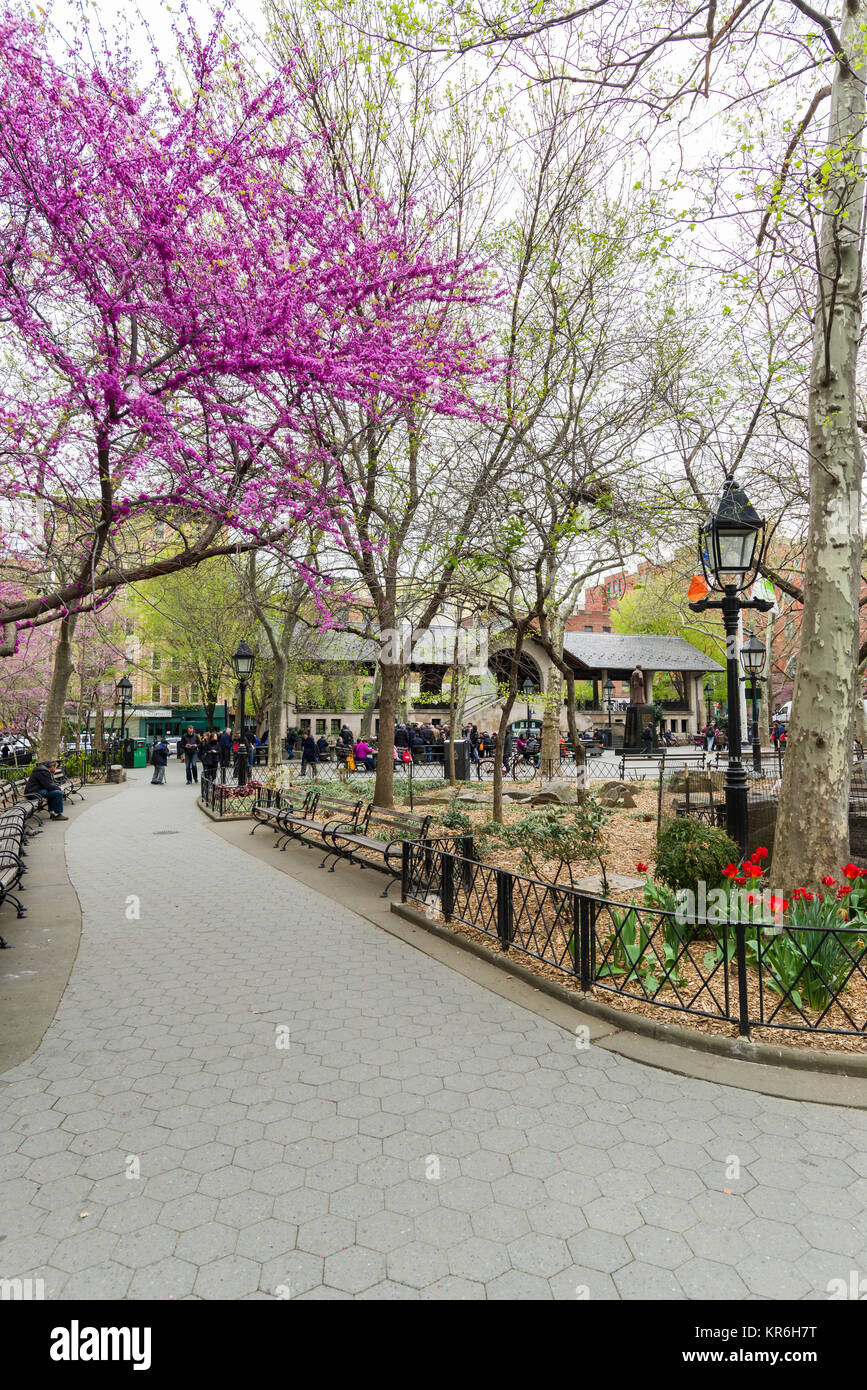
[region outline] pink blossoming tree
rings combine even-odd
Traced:
[[[446,414],[472,414],[472,380],[491,372],[472,329],[474,309],[491,295],[483,268],[446,256],[420,218],[413,224],[372,194],[354,208],[295,116],[288,71],[259,84],[221,26],[203,40],[191,29],[176,37],[188,87],[180,94],[163,66],[145,92],[129,59],[104,52],[96,65],[81,49],[56,62],[39,25],[21,11],[0,14],[0,318],[5,345],[21,364],[21,389],[0,410],[0,517],[51,507],[58,536],[69,538],[63,571],[47,566],[40,585],[15,599],[0,595],[1,655],[12,654],[21,631],[101,606],[122,585],[197,564],[209,556],[286,543],[300,526],[332,530],[331,505],[342,486],[331,457],[326,489],[311,423],[323,394],[375,411],[419,404]],[[156,520],[166,528],[157,547],[150,544]]]

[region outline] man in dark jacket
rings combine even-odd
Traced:
[[[306,777],[306,769],[308,765],[311,767],[311,775],[316,778],[316,768],[319,758],[316,742],[313,736],[312,731],[308,728],[302,747],[302,755],[301,775]]]
[[[25,786],[24,796],[36,800],[42,798],[48,805],[51,820],[68,820],[63,813],[63,794],[55,778],[57,760],[50,760],[36,765],[30,775]]]
[[[165,785],[165,776],[168,758],[168,747],[161,735],[154,744],[151,754],[151,764],[153,769],[152,784],[159,785]]]
[[[200,740],[192,726],[188,726],[182,740],[186,767],[186,780],[188,784],[198,781],[197,759],[200,747]]]
[[[230,728],[225,728],[220,734],[218,739],[219,749],[219,761],[221,773],[221,780],[224,784],[227,779],[227,771],[231,764],[233,745],[232,734]]]

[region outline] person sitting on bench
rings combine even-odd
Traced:
[[[51,820],[68,820],[63,813],[63,793],[55,778],[54,774],[58,764],[56,759],[35,765],[25,785],[24,797],[43,798],[48,805]]]

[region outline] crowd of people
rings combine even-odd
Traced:
[[[257,748],[267,746],[267,733],[264,740],[253,734],[237,734],[227,727],[219,732],[212,729],[200,734],[190,725],[177,741],[177,758],[184,761],[187,784],[198,784],[198,767],[201,762],[203,776],[211,780],[228,780],[230,768],[236,781],[242,771],[242,763],[248,771],[254,764]],[[153,785],[165,785],[166,772],[171,752],[166,736],[158,734],[150,751]]]

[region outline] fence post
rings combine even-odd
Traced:
[[[749,1007],[747,988],[746,937],[746,925],[739,921],[736,925],[736,949],[738,984],[738,1027],[740,1036],[749,1037],[750,1030]]]
[[[592,903],[591,899],[582,894],[580,898],[580,932],[581,988],[585,993],[590,990],[592,982],[592,952],[591,945],[592,923]]]
[[[403,840],[401,848],[401,900],[406,901],[409,895],[410,879],[410,857],[411,845],[409,840]]]
[[[513,887],[512,876],[507,870],[496,869],[497,897],[497,928],[502,950],[507,951],[512,940],[514,931],[513,902],[512,891]]]
[[[453,916],[455,895],[454,890],[454,859],[451,854],[443,852],[441,856],[441,907],[444,919],[449,922]]]
[[[475,857],[474,850],[474,839],[472,834],[466,834],[461,837],[462,845],[461,851],[462,859],[462,880],[465,890],[469,892],[473,885],[473,861]]]
[[[582,928],[582,910],[583,902],[579,893],[572,891],[572,942],[573,972],[582,982],[583,989],[583,951]]]

